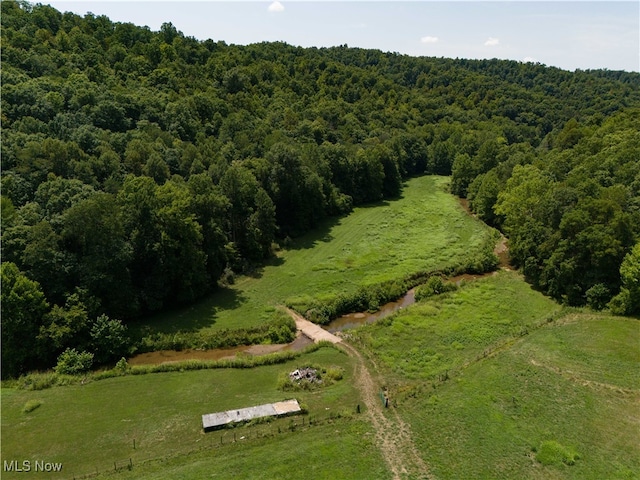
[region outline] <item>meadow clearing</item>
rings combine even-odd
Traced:
[[[384,464],[373,442],[371,426],[355,413],[360,396],[351,381],[353,366],[349,355],[330,347],[324,347],[297,360],[281,364],[247,369],[216,369],[127,376],[37,391],[2,389],[2,460],[39,461],[62,463],[63,469],[55,478],[71,478],[98,473],[110,476],[120,467],[129,478],[141,478],[141,472],[148,472],[149,478],[177,478],[186,470],[194,478],[203,478],[197,473],[202,461],[214,459],[217,466],[210,472],[233,472],[230,478],[301,478],[286,464],[286,458],[304,457],[304,468],[317,471],[321,478],[338,478],[343,471],[361,472],[371,478],[385,478]],[[235,428],[205,434],[202,430],[201,414],[279,401],[295,397],[310,411],[307,415],[255,422]],[[344,378],[329,386],[307,391],[284,391],[278,388],[281,376],[305,364],[344,370]],[[52,473],[31,471],[29,478],[51,478]],[[24,473],[4,471],[1,478],[23,478]],[[340,431],[340,443],[325,442]],[[343,459],[326,465],[328,458]],[[126,469],[131,460],[133,470]]]
[[[304,304],[316,299],[330,299],[339,293],[352,292],[359,287],[402,278],[413,273],[438,270],[460,263],[461,259],[470,258],[479,253],[493,233],[489,227],[466,214],[455,198],[447,192],[449,177],[424,176],[408,179],[400,199],[355,209],[349,216],[329,220],[316,230],[293,241],[287,249],[279,251],[276,256],[254,275],[238,277],[234,284],[223,288],[193,306],[166,312],[147,319],[135,327],[160,332],[194,331],[246,328],[264,323],[275,315],[275,306],[283,304]]]

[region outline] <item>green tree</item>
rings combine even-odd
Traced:
[[[458,153],[455,157],[452,166],[452,176],[451,189],[452,193],[463,198],[467,196],[467,188],[477,174],[474,168],[472,160],[468,153]]]
[[[63,217],[63,226],[61,234],[61,240],[67,252],[72,255],[77,266],[76,286],[87,290],[99,300],[102,310],[116,315],[131,316],[130,306],[134,301],[131,278],[129,269],[133,253],[131,245],[125,236],[122,211],[114,196],[106,193],[99,193],[76,204],[67,210]]]
[[[620,281],[619,266],[633,242],[633,235],[630,216],[621,210],[620,206],[609,200],[588,198],[578,203],[575,208],[564,215],[559,228],[559,242],[542,269],[540,284],[554,297],[563,299],[572,305],[581,305],[587,301],[586,292],[596,285],[601,284],[610,291],[618,290]],[[600,299],[598,303],[607,303]],[[597,292],[591,291],[592,297]]]
[[[632,250],[625,256],[620,266],[620,274],[622,285],[620,293],[613,298],[609,305],[613,313],[625,315],[634,315],[640,313],[640,243],[636,243]]]
[[[77,294],[69,295],[64,306],[54,305],[52,309],[44,317],[37,336],[39,356],[47,362],[54,360],[64,349],[81,345],[86,345],[88,338],[88,316],[86,307]]]
[[[250,171],[240,164],[234,163],[228,168],[220,182],[221,190],[229,200],[230,240],[235,243],[242,254],[252,261],[258,261],[264,259],[269,252],[271,243],[274,239],[276,229],[275,220],[275,207],[271,199]]]
[[[190,191],[193,211],[197,222],[202,228],[202,250],[206,256],[206,269],[213,284],[219,278],[225,267],[226,263],[225,245],[229,242],[224,230],[229,204],[228,199],[222,194],[209,175],[203,173],[190,176],[187,185]]]
[[[135,177],[129,174],[125,179],[123,185],[116,198],[122,213],[122,220],[125,238],[131,249],[132,259],[129,265],[132,285],[135,293],[135,300],[130,306],[131,315],[136,315],[145,311],[154,311],[161,308],[167,287],[162,270],[162,231],[158,212],[160,205],[156,192],[158,187],[150,177]]]
[[[201,225],[197,222],[197,218],[193,208],[191,195],[185,182],[172,179],[157,189],[157,197],[159,204],[157,218],[161,231],[159,250],[157,277],[158,284],[162,286],[163,299],[170,302],[190,302],[204,294],[209,288],[210,281],[206,269],[206,257],[202,249],[203,238]]]
[[[313,227],[324,215],[325,200],[322,188],[322,181],[319,176],[303,163],[300,152],[297,148],[281,143],[272,146],[267,157],[272,166],[269,179],[270,196],[275,204],[277,222],[283,233],[293,235],[302,233]]]
[[[76,268],[73,258],[63,247],[61,243],[61,238],[50,222],[42,220],[25,231],[26,241],[21,255],[20,264],[23,269],[29,272],[29,276],[40,284],[48,299],[53,303],[64,303],[65,294],[73,289],[73,278]]]
[[[79,351],[74,348],[68,348],[58,356],[57,364],[54,370],[59,374],[68,375],[77,375],[89,371],[93,363],[93,359],[94,355],[92,353],[84,351]]]
[[[248,235],[250,246],[250,258],[257,260],[266,258],[271,252],[271,245],[275,238],[277,227],[275,219],[275,206],[265,190],[260,188],[256,191],[255,198],[255,208],[248,219]]]
[[[539,254],[541,248],[553,248],[553,243],[556,238],[553,234],[553,230],[550,223],[554,206],[552,195],[555,184],[551,178],[544,172],[532,165],[517,165],[504,190],[499,193],[497,202],[494,209],[496,214],[503,216],[504,220],[503,226],[510,240],[510,256],[515,265],[521,267],[530,280],[537,284],[540,275],[541,265]]]
[[[0,269],[2,282],[1,297],[1,310],[2,320],[1,324],[2,340],[2,374],[4,378],[21,374],[37,366],[37,359],[35,354],[37,350],[36,339],[45,314],[48,309],[48,304],[38,283],[27,278],[18,268],[15,264],[6,262],[1,265]]]
[[[471,208],[481,219],[491,225],[497,225],[497,219],[494,210],[494,205],[496,204],[498,196],[503,187],[500,181],[497,171],[493,169],[486,173],[478,175],[471,183],[468,188],[468,196]]]
[[[105,364],[116,360],[128,354],[129,341],[126,327],[119,319],[111,319],[105,315],[100,315],[92,324],[90,330],[90,343],[95,362],[99,364]]]

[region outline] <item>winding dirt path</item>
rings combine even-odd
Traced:
[[[374,380],[361,353],[354,347],[342,341],[340,337],[334,335],[309,321],[291,309],[285,308],[287,312],[294,320],[298,329],[314,341],[327,340],[337,344],[356,360],[354,368],[354,379],[356,387],[359,391],[366,408],[365,413],[374,429],[376,441],[381,453],[392,473],[394,480],[411,479],[432,479],[427,465],[421,457],[413,441],[413,436],[409,426],[401,419],[396,410],[392,408],[388,409],[386,415],[379,393],[381,389]]]
[[[379,394],[380,388],[373,379],[360,352],[349,344],[342,342],[341,347],[351,356],[357,360],[354,369],[354,378],[356,386],[360,392],[366,407],[365,413],[368,417],[375,431],[376,442],[383,456],[393,475],[394,480],[407,479],[432,479],[427,465],[421,457],[413,441],[413,437],[409,426],[401,419],[396,410],[392,408],[387,410],[390,414],[386,415]]]

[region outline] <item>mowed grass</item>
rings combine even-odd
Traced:
[[[340,219],[330,219],[314,232],[295,240],[290,248],[282,251],[255,275],[238,278],[234,285],[221,290],[195,305],[157,315],[146,320],[138,328],[149,327],[156,331],[172,332],[182,330],[230,329],[252,327],[272,317],[276,305],[291,301],[304,301],[313,298],[327,299],[341,292],[351,292],[360,286],[404,277],[411,273],[440,269],[459,263],[461,258],[467,258],[480,250],[483,243],[492,233],[487,226],[466,214],[455,198],[446,192],[449,181],[447,177],[425,176],[411,179],[407,182],[401,199],[355,209],[350,215]]]
[[[145,462],[153,478],[204,478],[198,474],[183,476],[182,469],[195,467],[210,458],[215,465],[209,467],[225,478],[253,478],[257,468],[267,476],[282,469],[281,454],[289,452],[301,441],[300,449],[316,453],[305,460],[308,468],[316,469],[328,478],[339,478],[340,464],[350,464],[370,478],[387,478],[380,455],[372,446],[370,427],[355,411],[360,399],[352,384],[352,365],[350,357],[334,348],[326,347],[286,364],[245,369],[206,370],[120,377],[79,385],[36,391],[2,390],[2,460],[61,462],[64,470],[59,474],[29,472],[29,478],[69,478],[93,473],[114,471],[114,465],[125,468],[130,458],[135,468],[126,474],[136,479]],[[279,401],[295,397],[309,408],[305,426],[301,426],[302,415],[206,434],[202,432],[201,414]],[[325,367],[337,366],[345,370],[345,377],[333,385],[312,391],[284,392],[277,388],[279,376],[307,363]],[[176,467],[175,476],[162,470],[155,474],[154,465],[163,465],[168,462]],[[25,473],[3,472],[2,479],[21,478]],[[247,457],[255,450],[263,465],[253,464]],[[38,408],[25,414],[24,406],[40,401]],[[325,465],[330,455],[338,455],[335,466]],[[221,455],[230,459],[228,463],[221,461]],[[309,426],[309,420],[316,421],[317,425]],[[297,422],[293,432],[291,422]],[[332,435],[338,429],[341,435]],[[271,478],[284,478],[277,474]]]
[[[412,428],[415,443],[436,478],[513,479],[638,479],[640,469],[640,324],[634,319],[571,311],[563,313],[550,301],[531,289],[516,272],[501,272],[469,284],[456,292],[409,307],[390,320],[360,330],[357,334],[384,369],[400,414]]]

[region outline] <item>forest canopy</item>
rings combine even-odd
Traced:
[[[302,48],[276,42],[241,46],[185,36],[167,21],[158,31],[89,14],[62,13],[49,6],[2,1],[2,375],[50,364],[67,348],[89,349],[105,362],[123,353],[105,348],[130,319],[198,299],[215,289],[221,278],[250,270],[270,256],[274,245],[313,229],[324,217],[348,213],[354,206],[400,195],[404,178],[424,174],[451,175],[452,193],[469,199],[473,212],[509,235],[512,259],[535,287],[564,303],[602,308],[610,304],[617,313],[638,314],[638,240],[640,236],[640,74],[605,70],[569,72],[539,64],[499,60],[474,60],[416,57],[348,47]]]

